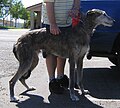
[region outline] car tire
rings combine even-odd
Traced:
[[[115,40],[112,50],[112,55],[113,53],[114,57],[108,57],[109,60],[119,68],[120,71],[120,36],[119,34]]]

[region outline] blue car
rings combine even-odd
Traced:
[[[93,34],[95,35],[91,37],[90,50],[87,56],[88,59],[90,59],[93,57],[91,56],[102,57],[107,57],[111,62],[117,66],[120,71],[120,0],[82,0],[81,3],[81,11],[85,12],[89,10],[94,8],[96,9],[100,9],[106,11],[107,14],[112,17],[115,21],[114,25],[111,27],[106,27],[100,26],[97,28],[95,33]]]

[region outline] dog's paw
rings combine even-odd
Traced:
[[[91,93],[87,90],[80,90],[77,92],[81,95],[86,95]]]
[[[19,100],[20,99],[16,96],[12,97],[10,97],[10,102],[18,102]]]
[[[83,90],[82,93],[84,95],[90,94],[91,93],[87,90]]]
[[[37,89],[34,87],[30,87],[26,89],[28,90],[26,91],[32,91]]]
[[[79,101],[79,99],[76,95],[72,95],[70,96],[72,101]]]

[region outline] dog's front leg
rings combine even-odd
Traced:
[[[77,71],[76,69],[77,73],[77,84],[80,89],[83,95],[84,94],[88,94],[89,92],[89,91],[84,89],[83,82],[83,58],[82,57],[78,59],[77,64]]]
[[[70,66],[70,70],[69,83],[70,95],[70,99],[71,97],[72,101],[78,101],[79,99],[75,94],[74,88],[75,84],[75,62],[73,57],[72,56],[69,60]]]

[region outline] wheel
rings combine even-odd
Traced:
[[[89,60],[93,57],[92,56],[89,52],[86,57],[87,57],[88,61]]]
[[[108,59],[120,69],[120,34],[119,34],[116,39],[113,46],[112,50],[112,54],[116,55],[114,56],[116,57],[108,57]]]

